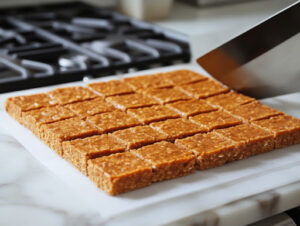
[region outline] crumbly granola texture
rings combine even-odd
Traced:
[[[118,80],[110,80],[112,81],[105,82],[101,82],[91,83],[88,85],[89,87],[100,95],[105,97],[117,95],[133,93],[134,91],[132,88],[125,83]]]
[[[122,95],[116,96],[112,96],[105,99],[112,104],[117,108],[122,110],[125,111],[129,109],[152,106],[153,105],[157,105],[158,103],[157,101],[150,97],[148,97],[139,93],[133,93],[135,94]]]
[[[74,87],[57,88],[52,91],[48,92],[49,96],[60,104],[63,105],[71,103],[79,102],[85,100],[89,100],[97,97],[97,95],[89,89],[85,87],[77,86],[72,86]]]
[[[188,95],[197,99],[205,98],[219,94],[225,93],[229,91],[229,90],[227,87],[220,83],[211,79],[206,80],[202,81],[196,83],[186,84],[179,86],[178,87],[179,90],[187,94]]]
[[[116,110],[117,109],[110,104],[108,103],[103,99],[101,98],[95,98],[95,99],[78,102],[65,105],[65,107],[71,110],[72,111],[77,115],[84,118],[88,116],[90,116],[102,113],[109,112]]]
[[[180,177],[193,173],[195,169],[202,170],[218,167],[230,162],[243,159],[279,148],[300,143],[300,120],[263,104],[253,98],[231,91],[224,85],[210,78],[189,70],[176,70],[149,75],[145,75],[104,82],[97,82],[91,83],[86,86],[78,86],[58,88],[46,93],[40,93],[23,96],[16,96],[7,98],[5,105],[6,112],[13,118],[28,129],[54,151],[85,175],[101,189],[112,196],[147,186],[157,182]]]

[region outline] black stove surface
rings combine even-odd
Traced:
[[[142,69],[173,64],[179,62],[188,62],[190,58],[189,44],[186,38],[180,34],[149,23],[133,19],[113,11],[96,7],[80,2],[69,2],[47,5],[0,9],[0,93],[17,90],[75,81],[82,80],[85,76],[96,77]]]

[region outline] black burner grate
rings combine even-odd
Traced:
[[[124,73],[129,71],[173,64],[179,62],[188,62],[190,58],[189,44],[186,37],[175,32],[161,28],[155,25],[133,19],[110,10],[98,8],[81,2],[70,2],[47,5],[4,9],[0,10],[0,93],[23,89],[81,80],[86,76],[93,77],[98,77],[113,74],[120,72]]]

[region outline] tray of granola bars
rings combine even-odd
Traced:
[[[171,209],[178,219],[213,207],[300,180],[299,172],[300,168],[300,126],[300,107],[299,94],[290,95],[279,102],[275,97],[262,102],[234,91],[213,79],[198,67],[184,65],[151,70],[109,78],[105,78],[10,93],[1,96],[1,126],[9,130],[12,134],[29,152],[74,189],[105,218],[116,218],[132,211],[150,208],[154,211],[159,211],[162,204],[173,203]],[[157,223],[167,223],[174,220],[174,216],[157,219]],[[288,106],[289,101],[298,101],[291,110]],[[200,201],[188,208],[191,198]],[[212,197],[212,191],[215,195],[222,194],[222,198]],[[249,186],[249,181],[254,182],[255,186]]]

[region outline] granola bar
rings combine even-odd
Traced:
[[[111,195],[115,195],[133,190],[147,186],[151,184],[152,180],[152,168],[150,164],[142,160],[129,152],[125,152],[99,158],[93,159],[88,161],[88,174],[90,179],[100,188],[106,192]]]

